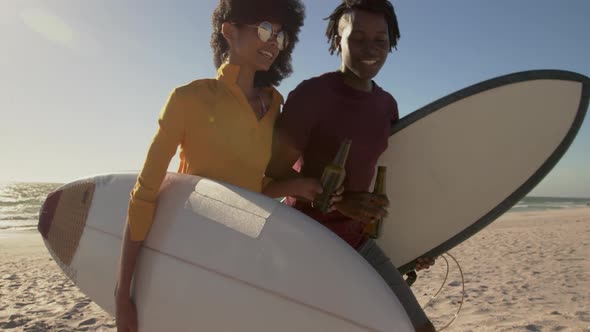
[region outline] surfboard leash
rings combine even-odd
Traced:
[[[436,331],[442,331],[447,328],[456,320],[459,315],[463,305],[465,297],[465,286],[464,275],[460,265],[458,261],[454,256],[447,252],[446,252],[440,256],[445,260],[446,266],[446,274],[440,288],[436,293],[423,307],[423,310],[430,305],[437,298],[444,287],[448,278],[450,268],[448,260],[445,256],[449,256],[455,263],[459,270],[461,278],[462,292],[461,290],[462,295],[458,309],[454,316],[446,325]]]

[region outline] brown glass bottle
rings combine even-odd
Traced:
[[[386,172],[387,168],[384,166],[378,166],[377,174],[373,191],[373,194],[380,195],[387,195],[386,190]],[[379,238],[381,232],[381,228],[383,220],[379,219],[373,223],[365,225],[365,232],[370,238],[375,239]]]
[[[323,189],[323,193],[319,195],[314,202],[314,206],[322,212],[327,212],[330,206],[330,201],[331,197],[338,187],[343,181],[345,177],[345,167],[352,141],[348,139],[341,143],[339,150],[332,164],[327,165],[324,170],[320,182]]]

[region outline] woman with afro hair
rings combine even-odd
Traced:
[[[140,247],[150,231],[159,190],[164,179],[171,159],[180,145],[180,160],[179,173],[196,175],[242,187],[257,192],[273,180],[263,176],[270,158],[274,123],[284,99],[275,87],[292,72],[291,56],[304,20],[304,7],[299,0],[220,0],[212,16],[213,33],[210,40],[217,74],[216,79],[200,79],[173,90],[159,117],[159,127],[148,150],[146,159],[135,186],[131,193],[121,252],[115,297],[117,331],[138,331],[137,309],[129,293]],[[304,197],[313,197],[321,188],[317,180],[301,179],[294,184],[284,180],[283,185],[298,188],[297,194]],[[272,185],[282,185],[278,182]]]

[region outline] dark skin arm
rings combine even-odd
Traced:
[[[133,276],[137,263],[137,259],[142,245],[142,241],[132,241],[130,235],[130,229],[127,222],[125,227],[117,280],[117,286],[115,298],[116,304],[116,323],[118,332],[134,332],[138,331],[137,311],[135,304],[131,299],[130,290]]]
[[[316,196],[324,192],[318,179],[311,178],[307,178],[292,168],[302,154],[298,149],[294,148],[292,144],[289,144],[288,140],[279,130],[275,130],[275,134],[273,138],[273,145],[272,156],[266,170],[266,175],[275,180],[263,188],[263,194],[272,197],[279,197],[290,196],[295,197],[299,200],[311,202],[315,200]],[[339,188],[332,199],[332,204],[340,201],[343,188]],[[333,206],[330,210],[334,209]]]
[[[302,154],[302,153],[291,144],[289,142],[288,138],[277,129],[275,131],[273,138],[272,155],[266,170],[266,175],[274,179],[284,180],[289,179],[302,178],[303,176],[292,168],[293,166]]]
[[[292,167],[301,155],[301,152],[294,148],[277,129],[273,138],[273,144],[272,155],[266,170],[266,175],[275,180],[263,189],[264,194],[271,197],[277,197],[292,196],[309,201],[313,201],[317,195],[322,192],[322,187],[317,179],[305,178],[299,173],[292,168]]]
[[[390,204],[385,196],[380,196],[367,193],[343,192],[342,186],[336,193],[335,197],[332,201],[334,204],[333,208],[338,210],[345,215],[357,220],[375,220],[383,216],[387,213],[385,208]],[[294,170],[292,167],[303,153],[295,148],[289,141],[287,137],[278,130],[276,130],[273,140],[273,147],[272,156],[267,169],[266,174],[272,178],[277,179],[301,179],[302,175]],[[282,193],[286,196],[293,196],[293,192],[289,193]],[[307,201],[312,201],[311,197],[305,197]]]

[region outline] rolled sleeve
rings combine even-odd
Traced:
[[[128,210],[128,220],[131,236],[132,241],[143,241],[147,237],[153,221],[157,198],[162,183],[166,174],[170,161],[175,154],[184,137],[184,125],[183,106],[176,90],[171,93],[165,106],[159,116],[159,127],[153,139],[148,151],[146,159],[131,194]]]

